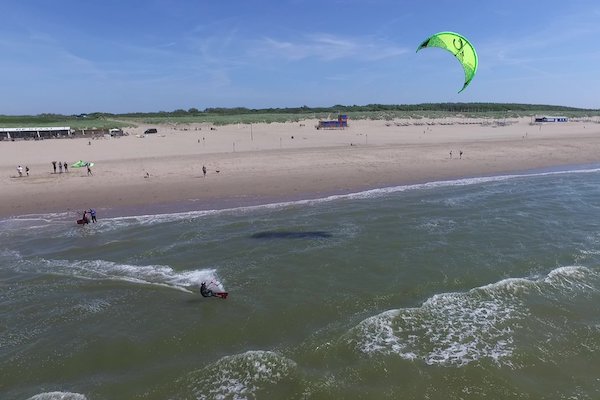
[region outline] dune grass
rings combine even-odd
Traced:
[[[6,128],[15,127],[47,127],[68,126],[74,129],[99,129],[122,128],[141,125],[183,125],[196,123],[215,125],[298,122],[309,120],[318,120],[337,119],[338,112],[332,109],[288,112],[288,110],[253,110],[249,112],[236,113],[236,110],[226,110],[222,112],[215,112],[211,111],[190,113],[183,111],[180,116],[177,112],[168,113],[116,114],[93,113],[82,116],[67,116],[55,114],[44,114],[33,116],[6,116],[0,115],[0,127]],[[559,115],[568,117],[575,120],[596,119],[600,118],[600,110],[588,110],[570,109],[558,110],[551,108],[537,108],[514,110],[500,108],[496,109],[485,108],[480,110],[473,107],[465,107],[465,110],[453,111],[438,109],[411,110],[405,109],[358,110],[340,110],[340,113],[347,114],[350,120],[380,120],[431,119],[463,117],[468,118],[501,119],[540,116],[538,115]]]

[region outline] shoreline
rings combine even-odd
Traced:
[[[555,173],[568,173],[591,169],[600,169],[600,162],[594,163],[554,166],[522,170],[517,170],[478,176],[461,176],[441,180],[405,183],[394,185],[370,188],[349,192],[341,192],[321,193],[317,196],[313,196],[309,193],[304,197],[273,197],[265,198],[257,197],[249,200],[237,201],[231,201],[225,204],[210,203],[206,207],[196,208],[196,200],[181,201],[170,203],[147,204],[143,207],[144,213],[133,213],[132,209],[140,209],[140,207],[120,207],[101,210],[106,212],[105,217],[112,218],[120,218],[164,215],[201,212],[214,212],[244,208],[256,208],[292,204],[303,202],[315,202],[324,201],[332,197],[341,197],[359,195],[373,191],[383,191],[398,188],[474,179],[495,178],[514,175],[520,177],[541,175]]]
[[[432,181],[414,182],[380,187],[368,188],[359,191],[322,193],[317,197],[307,193],[307,197],[258,197],[242,200],[231,200],[224,204],[217,204],[224,199],[217,199],[213,202],[208,203],[203,207],[197,207],[198,200],[183,200],[166,203],[158,203],[146,204],[142,207],[134,206],[126,206],[96,209],[103,218],[129,218],[155,216],[161,216],[190,213],[215,212],[247,208],[255,208],[293,204],[303,202],[314,202],[325,201],[330,198],[335,198],[358,195],[373,191],[384,191],[398,188],[458,181],[462,180],[494,178],[509,176],[523,177],[559,173],[568,173],[589,170],[600,170],[600,162],[595,163],[577,164],[544,167],[525,170],[516,170],[478,176],[464,176]],[[30,216],[39,218],[43,213],[31,213],[18,215],[0,216],[0,222],[15,219],[25,219]],[[75,214],[78,210],[57,210],[46,214]]]
[[[465,125],[445,125],[430,127],[419,125],[399,126],[383,121],[355,121],[350,129],[339,131],[318,131],[309,123],[266,124],[254,127],[251,138],[248,126],[225,126],[216,131],[179,131],[175,128],[160,127],[161,135],[142,138],[134,136],[105,140],[67,139],[0,143],[0,170],[6,173],[0,177],[0,218],[68,212],[79,213],[84,209],[95,208],[100,217],[210,210],[321,198],[370,190],[430,182],[521,173],[525,171],[556,169],[600,163],[600,124],[577,122],[532,126],[526,118],[505,126]],[[50,161],[65,159],[70,165],[79,159],[94,162],[93,176],[87,176],[85,169],[72,169],[67,173],[52,173]],[[30,177],[16,177],[16,164],[31,167]],[[207,175],[203,178],[202,165],[207,167]]]

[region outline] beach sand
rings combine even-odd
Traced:
[[[142,135],[147,126],[125,129],[130,135],[119,138],[89,139],[58,139],[35,141],[0,141],[0,217],[70,211],[74,213],[91,208],[99,209],[99,216],[144,214],[150,213],[223,208],[320,197],[384,187],[468,177],[495,175],[538,169],[600,162],[600,124],[595,120],[584,120],[561,123],[531,124],[531,118],[495,120],[453,118],[386,121],[382,120],[351,120],[346,130],[316,130],[316,120],[285,123],[222,126],[214,128],[204,124],[178,125],[157,125],[158,134]],[[92,176],[88,176],[85,168],[70,168],[68,173],[52,173],[52,161],[72,163],[80,159],[95,163]],[[30,176],[18,177],[17,164],[30,167]],[[202,172],[203,164],[208,170],[205,178]]]

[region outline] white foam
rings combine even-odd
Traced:
[[[77,393],[61,392],[48,392],[44,393],[40,393],[26,400],[87,400],[86,396]]]
[[[381,197],[393,193],[408,191],[433,189],[446,187],[475,185],[479,184],[504,181],[529,177],[539,177],[556,175],[592,173],[600,172],[600,168],[593,168],[589,169],[583,169],[522,174],[515,174],[495,176],[466,178],[461,179],[429,182],[419,184],[405,185],[373,189],[359,192],[328,196],[323,198],[299,200],[233,208],[217,210],[213,210],[193,211],[180,213],[145,215],[130,217],[121,217],[109,219],[112,221],[123,221],[133,222],[141,224],[149,224],[189,219],[221,213],[244,213],[262,209],[277,209],[300,205],[311,205],[345,199],[363,199]]]
[[[181,271],[175,271],[171,267],[162,265],[135,265],[123,264],[102,260],[80,260],[76,261],[62,260],[48,260],[42,259],[35,261],[22,261],[17,264],[17,268],[35,272],[74,277],[79,279],[102,280],[114,280],[140,284],[153,285],[181,291],[188,293],[193,293],[188,287],[199,287],[201,282],[209,282],[217,289],[223,292],[224,288],[217,275],[215,269],[208,269]]]
[[[299,205],[309,205],[345,199],[356,199],[380,197],[393,193],[416,190],[423,190],[457,186],[464,186],[531,177],[538,177],[558,175],[595,173],[600,172],[600,168],[581,169],[543,172],[467,178],[452,180],[436,181],[417,184],[388,187],[346,194],[334,195],[316,199],[309,199],[231,208],[160,214],[150,214],[135,216],[105,218],[100,221],[96,230],[101,231],[116,229],[131,225],[150,225],[158,223],[165,223],[192,219],[205,216],[223,213],[244,213],[256,210],[284,208]],[[20,223],[29,224],[42,222],[54,224],[61,222],[72,224],[73,211],[64,213],[32,214],[4,219],[0,219],[0,231],[5,229],[12,228]],[[44,225],[32,225],[38,229]]]
[[[425,219],[425,222],[421,223],[417,228],[422,230],[428,233],[441,234],[448,234],[452,232],[456,229],[457,225],[455,221],[448,218],[444,218],[437,217],[433,218]]]
[[[550,272],[546,278],[544,278],[543,282],[554,288],[565,291],[583,290],[596,292],[600,291],[600,288],[593,286],[588,283],[591,276],[599,278],[600,274],[585,267],[573,266],[567,266],[558,268]]]
[[[283,379],[291,375],[296,368],[295,362],[276,353],[268,351],[249,351],[242,354],[225,357],[210,365],[198,371],[191,373],[189,377],[189,389],[197,399],[242,399],[255,398],[258,391],[262,388],[277,384]]]
[[[496,283],[476,288],[464,293],[447,293],[435,295],[423,303],[421,307],[390,310],[366,319],[348,333],[348,342],[364,353],[394,354],[406,359],[419,359],[428,364],[451,366],[462,366],[478,360],[487,359],[500,364],[511,365],[510,358],[515,349],[515,331],[530,314],[527,304],[527,296],[532,290],[543,295],[554,296],[548,289],[558,289],[560,294],[567,295],[569,291],[579,290],[588,292],[600,290],[588,282],[591,275],[597,276],[599,274],[584,267],[573,266],[557,268],[541,279],[535,280],[520,278],[505,279]]]
[[[103,299],[93,299],[85,303],[76,305],[76,308],[81,309],[85,313],[99,313],[109,308],[110,306],[110,302]]]

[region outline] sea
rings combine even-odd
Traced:
[[[324,198],[235,208],[152,215],[108,217],[99,209],[97,224],[76,225],[74,214],[26,215],[0,220],[0,399],[45,400],[186,399],[600,399],[600,166],[590,165],[384,188]],[[201,297],[199,283],[206,282],[212,291],[228,291],[228,299]]]

